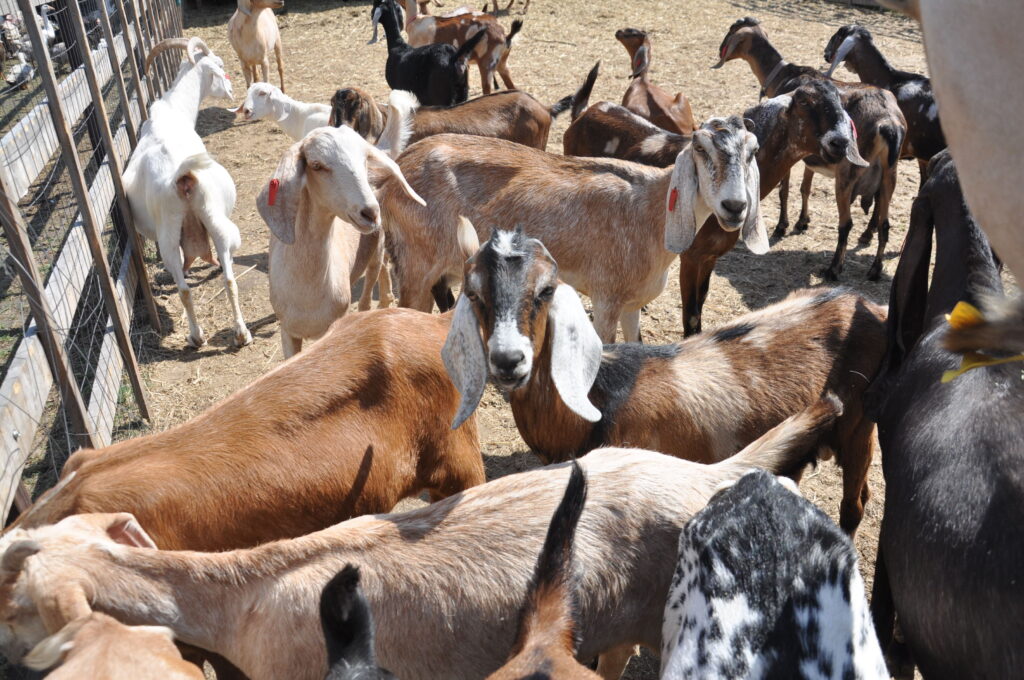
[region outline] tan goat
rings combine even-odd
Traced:
[[[754,157],[758,143],[738,117],[711,119],[693,134],[692,143],[679,153],[672,168],[661,169],[619,160],[564,157],[499,140],[461,135],[437,135],[413,145],[397,160],[410,185],[431,200],[426,209],[416,205],[389,179],[380,194],[389,253],[400,285],[400,305],[423,310],[431,309],[431,291],[441,284],[451,285],[461,279],[464,260],[475,252],[463,246],[488,238],[491,228],[521,224],[529,234],[542,240],[560,263],[563,279],[594,300],[594,323],[601,338],[611,343],[621,322],[626,340],[639,340],[639,309],[663,291],[668,269],[677,252],[687,249],[696,234],[696,226],[713,213],[727,231],[739,231],[753,252],[766,253],[769,241],[759,218],[758,172]],[[474,239],[457,228],[462,215],[476,225]]]
[[[451,319],[403,310],[383,310],[343,317],[319,342],[195,418],[167,431],[120,442],[104,449],[78,451],[68,459],[57,492],[44,496],[12,525],[23,528],[50,524],[75,513],[130,511],[139,519],[161,549],[226,550],[307,534],[353,516],[390,510],[400,499],[428,490],[435,500],[485,481],[474,422],[450,431],[458,400],[439,357]]]
[[[284,0],[237,0],[238,8],[228,22],[228,39],[240,60],[247,88],[255,81],[269,82],[270,54],[274,53],[278,69],[281,91],[285,92],[282,44],[278,23],[272,10],[284,7]],[[257,68],[262,76],[258,77]]]
[[[844,490],[840,516],[843,528],[851,534],[860,522],[867,493],[866,477],[872,454],[873,424],[863,413],[863,394],[885,354],[885,310],[856,294],[839,289],[797,291],[780,303],[741,317],[724,326],[672,345],[602,344],[573,288],[559,281],[560,269],[542,243],[519,232],[498,231],[466,265],[463,289],[443,354],[446,367],[463,398],[455,425],[475,411],[488,375],[508,397],[522,439],[547,462],[567,460],[599,446],[628,444],[708,463],[727,458],[767,429],[831,391],[837,394],[846,408],[827,441],[843,471]]]
[[[688,99],[680,92],[673,97],[665,90],[650,82],[648,73],[651,57],[651,44],[647,33],[637,29],[627,28],[616,31],[615,37],[626,49],[629,55],[632,70],[630,83],[623,97],[622,106],[662,128],[670,132],[683,135],[690,135],[696,127],[692,111]]]
[[[0,651],[14,663],[45,636],[92,610],[114,613],[128,624],[169,625],[181,641],[224,655],[252,680],[322,680],[328,667],[318,608],[323,585],[347,563],[359,564],[362,589],[375,618],[378,662],[404,680],[477,680],[500,667],[513,643],[520,609],[551,517],[570,475],[569,465],[559,465],[507,476],[437,503],[401,514],[361,517],[304,537],[226,553],[178,552],[145,548],[150,542],[131,514],[79,515],[47,527],[9,532],[0,542]],[[602,449],[579,461],[588,475],[589,495],[578,529],[580,658],[613,652],[598,668],[603,678],[617,678],[635,643],[659,650],[665,599],[673,571],[679,532],[686,521],[704,506],[717,487],[758,466],[778,473],[800,467],[835,414],[834,405],[826,401],[798,414],[731,459],[707,466],[636,449]]]
[[[87,679],[118,680],[203,680],[204,674],[196,666],[183,660],[173,641],[174,637],[172,629],[161,626],[125,626],[106,614],[94,612],[86,617],[73,620],[56,633],[40,642],[24,659],[24,665],[35,670],[45,670],[61,662],[60,667],[46,676],[50,680],[80,680]]]

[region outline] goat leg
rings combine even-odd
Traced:
[[[801,193],[801,212],[797,222],[794,226],[794,230],[800,232],[806,231],[809,225],[809,198],[813,179],[814,171],[807,167],[805,170],[800,189]]]
[[[784,236],[789,225],[788,216],[789,174],[787,173],[778,186],[778,192],[780,204],[779,219],[772,235],[772,239],[779,239]]]

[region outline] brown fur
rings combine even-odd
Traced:
[[[607,102],[598,102],[573,121],[563,136],[563,154],[584,157],[607,157],[628,160],[658,167],[667,167],[673,164],[677,155],[690,141],[690,137],[668,132],[622,106],[617,106]],[[658,134],[663,136],[652,141]]]
[[[60,667],[45,676],[52,680],[78,680],[92,678],[107,680],[203,680],[204,674],[194,665],[184,661],[174,644],[172,630],[165,628],[128,627],[105,614],[94,612],[87,617],[75,620],[36,647],[26,660],[26,664],[39,670],[50,667],[63,657]]]
[[[369,93],[356,87],[337,90],[331,101],[332,112],[328,124],[335,126],[346,124],[353,128],[363,137],[372,143],[376,142],[384,130],[386,111],[377,104]]]
[[[0,573],[0,650],[14,662],[48,633],[65,626],[62,611],[94,608],[132,624],[170,625],[180,640],[224,655],[253,680],[321,680],[326,672],[326,655],[317,609],[322,586],[346,563],[359,563],[363,592],[375,616],[378,662],[404,680],[475,680],[499,668],[515,637],[517,618],[550,518],[569,477],[569,466],[554,466],[501,478],[431,505],[402,514],[357,518],[308,536],[225,553],[180,552],[123,546],[109,539],[109,528],[132,521],[130,515],[79,515],[45,528],[12,531],[0,541],[0,552],[33,547],[23,566]],[[604,449],[580,460],[588,476],[588,501],[580,521],[575,548],[581,576],[579,606],[580,657],[586,658],[639,643],[659,649],[665,597],[674,568],[678,535],[684,523],[703,506],[721,483],[735,480],[755,466],[779,472],[799,463],[835,413],[817,408],[793,418],[734,458],[709,467],[641,450]],[[603,674],[605,678],[617,678],[622,666]]]
[[[692,133],[696,126],[689,100],[681,93],[677,93],[674,97],[660,87],[650,82],[648,73],[651,51],[650,37],[645,32],[634,29],[622,29],[616,32],[615,37],[625,48],[629,56],[633,77],[623,97],[622,106],[659,127],[676,134],[685,135]],[[637,62],[637,54],[642,48],[646,57]]]
[[[62,474],[78,471],[65,488],[14,526],[41,526],[77,513],[131,511],[162,549],[227,550],[307,534],[353,516],[390,510],[401,499],[427,489],[436,500],[485,481],[474,422],[452,432],[449,427],[459,400],[439,357],[451,316],[429,316],[405,310],[385,310],[349,316],[335,323],[326,336],[301,354],[195,418],[167,431],[125,441],[100,450],[84,450],[71,455]]]

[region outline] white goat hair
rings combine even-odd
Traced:
[[[707,506],[687,523],[679,537],[679,557],[665,609],[660,677],[664,680],[739,680],[749,678],[793,678],[799,680],[884,680],[889,677],[872,623],[857,562],[857,553],[850,539],[822,511],[801,496],[790,480],[780,480],[760,469],[729,482],[712,497]]]
[[[285,133],[295,141],[300,141],[314,129],[327,126],[330,113],[330,106],[325,104],[300,102],[286,95],[277,87],[265,82],[256,82],[249,87],[244,103],[236,108],[227,110],[246,120],[270,120],[277,123]]]
[[[383,245],[380,229],[380,210],[366,168],[372,164],[396,179],[413,201],[425,206],[423,199],[413,192],[388,154],[396,157],[411,134],[411,121],[416,101],[410,94],[395,90],[390,97],[388,121],[375,149],[349,126],[318,128],[287,150],[272,178],[256,200],[260,212],[271,230],[269,250],[269,290],[271,303],[280,322],[283,354],[287,359],[300,350],[303,340],[320,338],[350,307],[352,285],[366,272],[359,310],[369,310],[374,286],[382,265]],[[386,298],[382,280],[381,299]]]
[[[200,104],[208,97],[233,99],[231,84],[225,74],[222,61],[198,37],[168,39],[155,46],[147,58],[147,69],[157,55],[168,49],[183,48],[187,53],[174,82],[161,99],[151,105],[149,118],[142,128],[139,142],[124,173],[124,182],[137,229],[147,238],[156,241],[165,266],[174,279],[189,322],[188,344],[197,347],[205,343],[205,335],[196,318],[190,290],[184,272],[198,255],[214,263],[218,263],[210,252],[209,241],[211,237],[222,267],[228,296],[234,317],[234,339],[238,346],[249,344],[252,339],[242,317],[232,265],[232,255],[241,243],[239,230],[230,217],[236,202],[236,188],[228,172],[211,158],[194,128]]]

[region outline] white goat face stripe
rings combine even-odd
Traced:
[[[521,351],[524,358],[516,368],[513,377],[517,380],[529,375],[532,368],[532,345],[530,339],[520,332],[516,319],[506,317],[496,321],[493,332],[488,341],[488,363],[492,375],[498,376],[499,372],[491,358],[496,354],[506,354]]]

